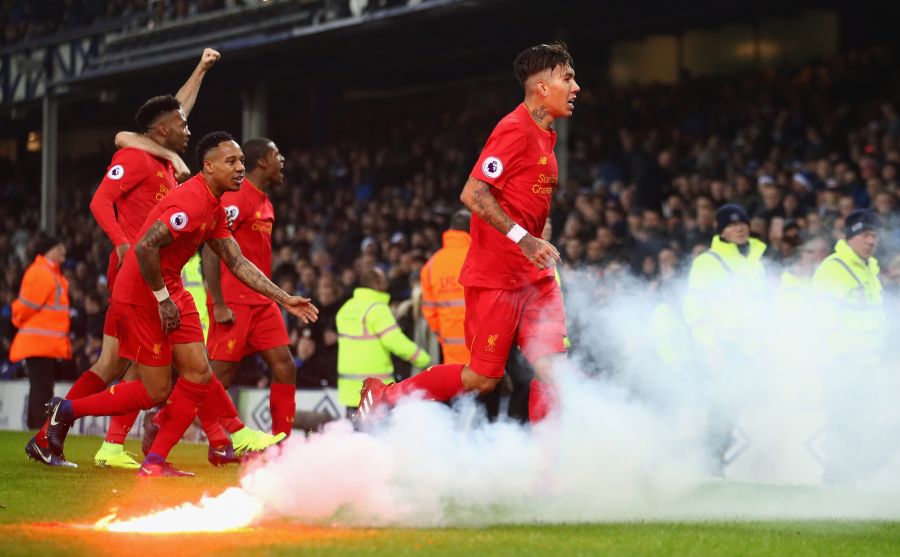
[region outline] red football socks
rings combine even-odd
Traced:
[[[91,370],[86,370],[79,377],[70,389],[65,398],[69,400],[74,400],[98,393],[106,388],[106,383],[95,373]],[[49,420],[45,420],[44,424],[36,436],[37,444],[43,448],[48,448],[46,433],[49,426]]]
[[[464,390],[462,382],[461,373],[464,366],[460,364],[443,364],[433,366],[410,378],[389,386],[384,395],[387,402],[393,406],[402,398],[417,392],[424,393],[426,399],[438,401],[449,401]]]
[[[69,400],[74,400],[98,393],[106,388],[106,383],[97,375],[91,370],[84,371],[70,389],[65,398]]]
[[[283,432],[288,436],[290,435],[294,421],[296,408],[295,397],[296,386],[293,384],[271,383],[270,388],[270,413],[272,420],[272,434],[276,435]]]
[[[551,410],[555,408],[558,402],[558,394],[556,386],[552,384],[542,382],[537,379],[532,379],[530,386],[529,403],[529,419],[531,423],[537,423],[543,420]]]
[[[217,420],[220,425],[229,433],[233,433],[245,427],[238,417],[237,411],[231,399],[218,379],[214,375],[209,385],[209,392],[201,407],[199,416],[202,424],[209,423],[212,431],[212,420]],[[204,425],[204,430],[209,438],[210,433]],[[222,445],[214,445],[211,440],[209,445],[214,447]]]
[[[135,410],[124,414],[112,416],[105,441],[110,443],[123,444],[127,435],[137,418],[139,411]]]
[[[141,380],[134,380],[114,385],[99,393],[72,401],[72,410],[75,418],[86,416],[118,415],[153,407],[154,403]]]
[[[210,384],[199,384],[180,379],[176,381],[164,412],[160,412],[160,428],[148,454],[153,453],[165,459],[175,444],[179,441],[198,414],[199,409],[210,390]]]
[[[210,448],[218,448],[227,446],[230,442],[225,430],[219,420],[220,405],[214,399],[220,387],[224,393],[224,388],[215,376],[214,376],[210,384],[210,391],[200,407],[198,415],[202,428],[207,436]],[[227,406],[225,411],[228,411]],[[225,395],[227,398],[227,391]]]

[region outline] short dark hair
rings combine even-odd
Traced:
[[[451,216],[450,227],[451,230],[459,230],[469,232],[471,220],[471,212],[462,208]]]
[[[384,273],[376,267],[376,268],[367,269],[360,274],[359,281],[360,285],[365,288],[375,289],[379,286],[381,286],[384,278]]]
[[[37,240],[35,246],[35,250],[36,254],[45,255],[49,251],[61,244],[64,244],[60,238],[53,236],[47,236]]]
[[[140,131],[145,132],[150,129],[156,120],[165,113],[181,109],[181,104],[177,98],[171,95],[154,96],[148,100],[140,107],[135,115],[134,120]]]
[[[269,139],[260,137],[248,140],[242,145],[242,149],[245,159],[244,165],[247,173],[254,170],[260,160],[264,159],[270,150],[270,146],[273,142]]]
[[[528,48],[520,53],[513,62],[514,73],[520,84],[524,87],[526,80],[531,76],[546,70],[552,70],[561,65],[574,67],[573,59],[564,42],[557,41],[550,44],[542,44]]]
[[[216,148],[220,143],[228,141],[235,141],[232,135],[223,131],[216,131],[207,134],[200,139],[197,148],[197,160],[200,167],[202,168],[206,156],[208,152]]]

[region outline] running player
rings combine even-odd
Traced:
[[[166,461],[168,454],[198,414],[207,412],[219,419],[236,418],[236,411],[225,390],[212,373],[206,353],[197,309],[181,281],[181,268],[205,241],[239,280],[278,303],[305,322],[316,320],[317,310],[308,300],[285,293],[244,257],[229,231],[220,198],[227,191],[238,191],[244,178],[243,153],[231,136],[224,132],[213,132],[200,140],[198,150],[202,171],[165,197],[151,212],[137,236],[140,240],[127,254],[113,293],[116,323],[120,331],[120,356],[136,362],[142,380],[122,383],[96,395],[72,401],[55,398],[48,405],[50,424],[48,439],[52,450],[62,452],[63,432],[80,416],[118,414],[140,409],[147,409],[167,400],[167,405],[160,413],[160,429],[139,471],[140,476],[193,476],[190,472],[179,471]],[[171,370],[173,361],[181,378],[171,387]]]
[[[554,266],[560,255],[541,235],[558,179],[554,147],[556,135],[551,125],[558,118],[571,117],[579,87],[575,81],[572,58],[563,43],[530,47],[518,55],[513,63],[515,75],[524,89],[525,101],[500,121],[491,134],[459,198],[473,213],[471,228],[472,243],[459,278],[465,292],[465,337],[471,352],[469,365],[447,364],[434,366],[413,378],[388,386],[374,377],[364,383],[358,417],[363,423],[375,412],[395,404],[401,397],[420,391],[429,399],[446,401],[464,391],[491,392],[501,380],[510,350],[515,341],[536,370],[529,397],[529,417],[533,422],[544,418],[553,403],[552,368],[565,358],[566,327],[561,292],[554,278]]]

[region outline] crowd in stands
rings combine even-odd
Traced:
[[[22,43],[101,24],[110,23],[121,25],[123,29],[153,29],[172,22],[183,21],[196,16],[224,10],[261,5],[270,0],[0,0],[0,28],[4,29],[0,37],[0,47]],[[318,17],[329,19],[350,16],[350,11],[346,2],[336,2],[324,0],[319,7]],[[369,11],[394,7],[405,4],[407,0],[370,0],[362,10]]]
[[[120,22],[127,26],[138,25],[148,27],[226,8],[258,2],[256,0],[1,0],[0,5],[0,25],[4,30],[0,45],[9,45],[36,39],[105,22]]]
[[[607,283],[636,278],[643,288],[658,290],[684,274],[693,256],[706,249],[715,234],[715,209],[728,202],[741,204],[750,213],[752,234],[768,244],[767,260],[774,264],[790,263],[813,238],[830,248],[841,235],[843,217],[855,208],[873,208],[887,225],[878,254],[887,290],[900,290],[898,221],[900,217],[900,122],[897,75],[891,51],[872,48],[785,70],[768,70],[728,77],[688,78],[678,85],[638,85],[620,88],[583,83],[571,129],[567,180],[558,187],[552,210],[553,242],[562,253],[562,281],[570,271],[583,271]],[[334,314],[351,292],[362,269],[378,265],[388,274],[393,307],[404,310],[400,324],[409,329],[415,317],[404,302],[415,297],[419,269],[438,246],[476,156],[497,119],[514,107],[518,99],[481,91],[469,100],[424,95],[350,108],[335,117],[326,146],[316,149],[286,148],[286,184],[270,193],[277,213],[273,239],[273,280],[287,290],[312,298],[320,309],[320,322],[308,328],[289,321],[300,386],[334,381],[336,346]],[[60,177],[60,234],[70,250],[65,272],[70,280],[76,369],[84,370],[98,351],[107,294],[104,275],[110,244],[91,217],[87,204],[112,152],[104,152],[91,159],[69,162]],[[8,308],[35,245],[39,203],[36,192],[25,187],[24,171],[0,160],[0,260],[0,366],[11,338]],[[261,381],[251,373],[244,383]],[[283,146],[290,138],[275,138]]]

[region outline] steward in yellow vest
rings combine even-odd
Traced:
[[[689,274],[688,289],[683,302],[683,314],[695,340],[711,359],[714,365],[723,365],[724,349],[735,348],[743,352],[751,350],[755,342],[747,333],[748,324],[760,306],[760,301],[766,287],[765,270],[761,259],[766,249],[766,244],[749,236],[749,216],[743,208],[737,205],[726,204],[717,211],[718,234],[713,238],[710,249],[695,258]]]
[[[828,346],[835,351],[832,356],[843,356],[853,353],[860,357],[874,357],[883,346],[886,324],[882,298],[882,285],[878,276],[880,271],[877,259],[873,256],[878,242],[878,217],[870,211],[858,210],[849,214],[845,220],[845,240],[840,240],[835,247],[835,251],[820,264],[813,278],[814,292],[830,302],[826,308],[825,325],[829,330]]]
[[[363,381],[369,377],[376,377],[388,383],[394,381],[391,353],[417,367],[424,368],[430,364],[430,356],[405,335],[399,327],[388,305],[390,296],[386,291],[388,282],[381,270],[373,269],[362,273],[360,280],[361,287],[354,289],[353,296],[337,311],[336,322],[338,337],[338,381],[339,403],[349,408],[358,408]]]

